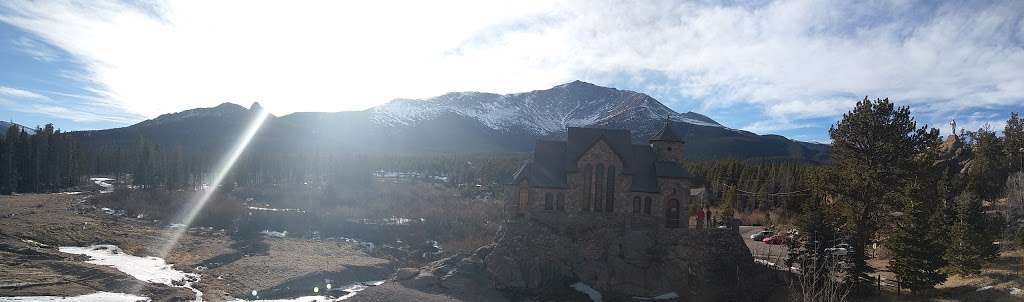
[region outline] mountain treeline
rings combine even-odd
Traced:
[[[812,183],[814,173],[822,173],[824,166],[794,161],[771,161],[757,162],[733,160],[720,160],[718,161],[698,161],[687,164],[690,172],[701,178],[706,185],[706,193],[709,200],[718,205],[725,204],[734,210],[748,212],[758,210],[767,211],[781,209],[785,212],[799,212],[800,202],[811,195]]]
[[[315,149],[311,150],[298,148],[289,152],[272,149],[256,149],[245,151],[230,170],[223,183],[229,187],[276,186],[298,185],[317,186],[333,184],[349,187],[367,187],[374,175],[400,172],[422,178],[429,178],[447,184],[495,184],[510,174],[524,155],[514,154],[452,154],[404,155],[322,152]],[[128,147],[113,145],[97,147],[93,150],[96,174],[113,176],[120,183],[127,183],[145,188],[198,189],[210,182],[217,167],[221,163],[223,154],[186,151],[180,146],[164,146],[153,142],[139,135],[135,142]]]
[[[50,123],[30,134],[18,125],[11,125],[0,139],[0,194],[55,192],[61,189],[77,185],[82,182],[88,169],[77,141],[74,137],[57,129]]]

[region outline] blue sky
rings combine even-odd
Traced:
[[[700,112],[730,127],[812,141],[827,141],[827,128],[862,97],[887,97],[912,109],[918,121],[946,128],[951,118],[970,130],[987,124],[1000,129],[1010,111],[1024,111],[1024,2],[950,1],[725,1],[651,1],[624,3],[609,1],[442,1],[357,3],[344,1],[290,3],[262,1],[173,2],[155,1],[100,2],[28,1],[0,2],[0,118],[32,126],[52,122],[64,130],[94,129],[124,126],[165,113],[228,102],[246,105],[257,100],[278,116],[293,112],[362,110],[398,98],[425,98],[453,91],[520,92],[546,88],[577,79],[601,85],[648,93],[676,110]]]

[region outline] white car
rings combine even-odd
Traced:
[[[751,239],[755,241],[760,241],[766,238],[770,237],[776,233],[774,231],[766,230],[762,230],[762,231],[755,233],[750,236],[750,240]]]
[[[846,256],[850,253],[852,252],[852,247],[848,244],[839,244],[831,248],[827,248],[825,249],[825,253],[826,253],[833,256]]]

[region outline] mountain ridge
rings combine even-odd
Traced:
[[[384,104],[359,111],[321,112],[297,112],[282,116],[268,118],[256,141],[262,148],[287,151],[288,146],[303,146],[313,142],[326,151],[415,153],[422,152],[530,152],[537,139],[560,139],[568,127],[589,127],[630,129],[635,143],[644,143],[669,117],[672,127],[688,141],[691,159],[789,159],[814,162],[827,161],[827,146],[791,140],[785,137],[762,135],[727,127],[708,117],[694,112],[678,113],[645,93],[600,86],[579,80],[545,89],[519,93],[503,94],[480,92],[452,92],[425,99],[395,99]],[[76,132],[90,145],[125,144],[134,136],[142,136],[165,145],[181,145],[199,150],[220,150],[245,128],[250,118],[260,106],[256,102],[249,108],[233,103],[223,103],[215,107],[191,109],[163,115],[122,128]]]

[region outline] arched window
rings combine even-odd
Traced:
[[[544,206],[544,210],[549,211],[553,210],[554,206],[553,205],[553,198],[552,193],[546,193],[545,195]]]
[[[604,194],[604,186],[605,170],[603,164],[598,164],[595,169],[594,188],[595,186],[594,193],[595,196],[593,204],[593,210],[596,212],[603,212]]]
[[[632,213],[635,215],[637,215],[641,214],[641,198],[639,197],[634,197],[633,202],[633,209]]]
[[[592,201],[593,196],[592,191],[592,181],[593,167],[587,163],[584,170],[584,181],[583,179],[584,193],[583,199],[581,202],[581,207],[583,211],[590,211],[591,206],[589,205]]]
[[[608,174],[606,188],[607,192],[605,198],[606,202],[605,207],[606,212],[614,212],[615,188],[615,176],[616,171],[615,166],[609,166],[608,170]]]
[[[652,200],[651,197],[645,197],[643,207],[643,214],[646,215],[651,215]]]
[[[557,193],[556,208],[559,211],[565,211],[565,197],[564,193]]]

